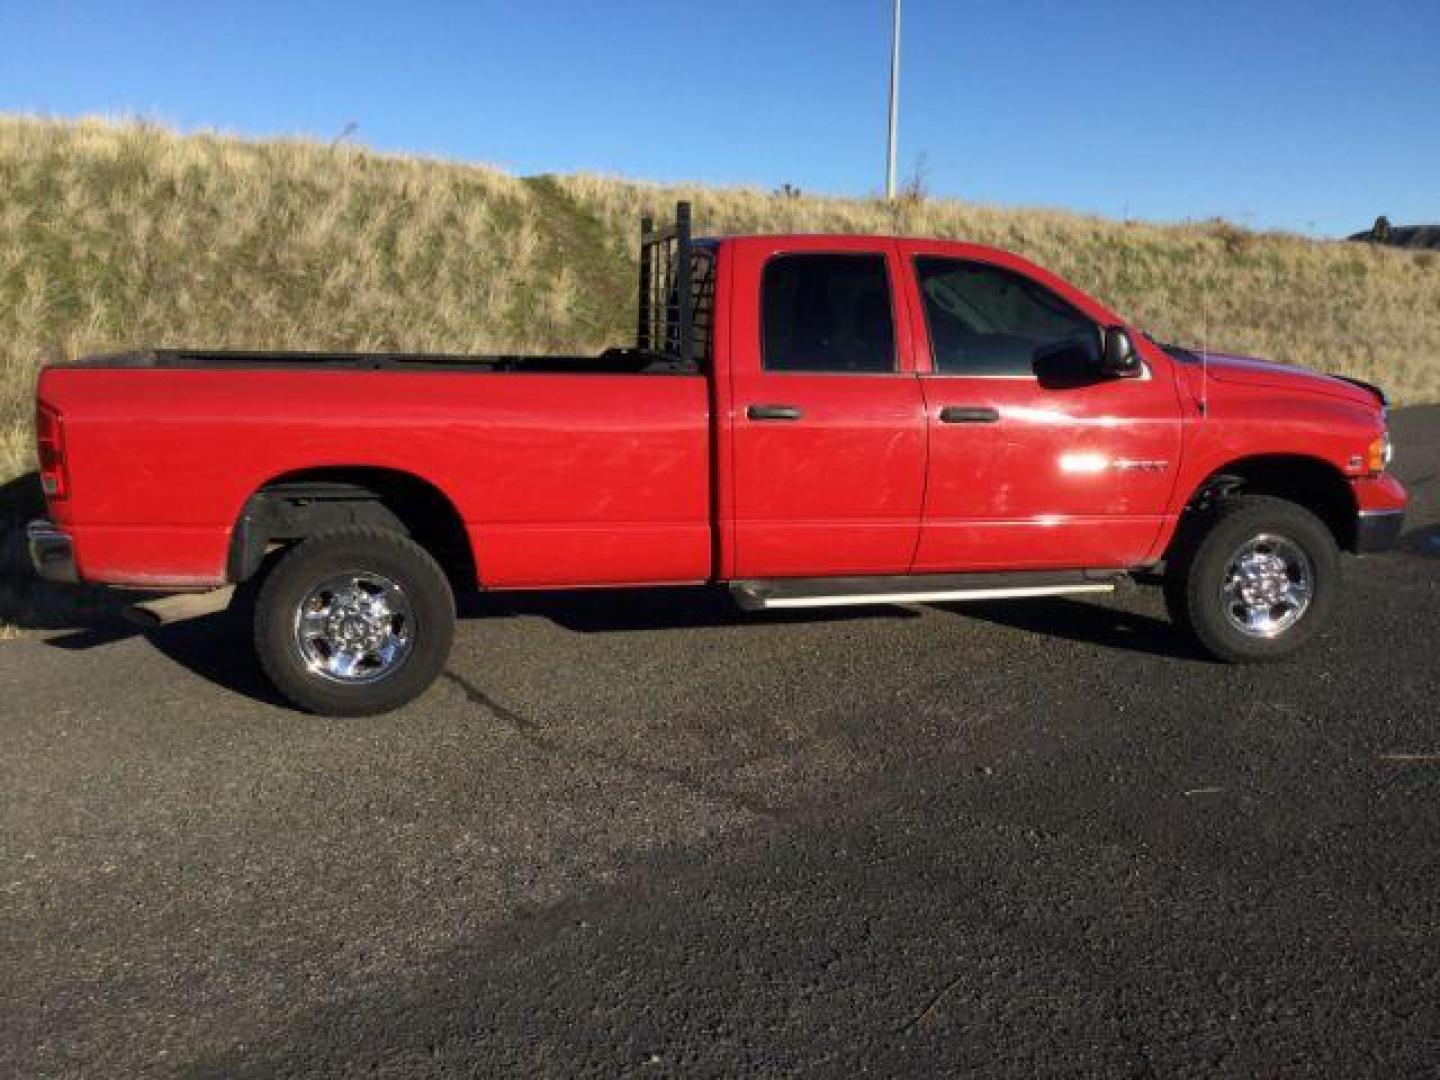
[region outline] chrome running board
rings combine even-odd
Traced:
[[[862,578],[774,579],[732,582],[730,588],[737,603],[746,610],[766,610],[888,604],[934,603],[1018,599],[1064,595],[1114,592],[1119,570],[1054,573],[1009,573]]]

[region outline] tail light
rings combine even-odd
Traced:
[[[63,422],[59,413],[43,403],[37,407],[36,427],[41,484],[47,498],[57,500],[66,498],[69,492],[69,485],[65,457]]]

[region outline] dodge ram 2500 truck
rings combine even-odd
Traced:
[[[1227,661],[1268,661],[1291,653],[1320,631],[1337,596],[1338,553],[1383,551],[1399,536],[1406,493],[1390,473],[1385,397],[1373,386],[1280,365],[1159,345],[1091,297],[1018,256],[961,242],[868,236],[782,235],[692,239],[684,203],[673,227],[642,226],[637,344],[593,357],[338,355],[155,351],[46,367],[38,386],[38,458],[50,516],[29,526],[32,560],[44,577],[182,593],[254,582],[254,637],[265,672],[293,703],[324,714],[359,715],[391,709],[421,694],[445,665],[455,622],[453,589],[565,589],[718,582],[752,609],[1098,593],[1130,572],[1161,570],[1170,614],[1208,652]]]

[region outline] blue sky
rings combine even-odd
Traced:
[[[797,186],[808,191],[869,195],[882,187],[891,0],[712,0],[708,3],[515,1],[334,3],[195,0],[0,0],[0,110],[62,115],[135,113],[187,129],[211,127],[252,135],[303,134],[329,140],[355,122],[355,141],[382,148],[493,163],[520,173],[585,170],[653,179]],[[1440,7],[1438,0],[1201,0],[1180,5],[1158,0],[904,0],[901,173],[925,155],[931,192],[997,203],[1059,206],[1117,216],[1170,220],[1220,215],[1250,225],[1333,235],[1365,227],[1381,212],[1399,224],[1440,220]]]

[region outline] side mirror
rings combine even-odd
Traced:
[[[1140,376],[1143,371],[1142,362],[1126,330],[1119,326],[1110,326],[1102,330],[1102,346],[1099,367],[1103,374],[1116,378],[1132,378]]]

